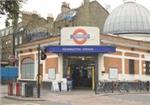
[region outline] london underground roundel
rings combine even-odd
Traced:
[[[86,30],[85,30],[82,28],[79,28],[75,29],[72,36],[71,36],[74,42],[77,44],[81,45],[85,43],[89,37],[89,34],[87,34]]]

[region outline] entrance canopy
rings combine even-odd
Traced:
[[[116,52],[116,48],[112,46],[106,46],[100,45],[102,46],[98,45],[100,46],[49,46],[45,47],[45,51],[51,53],[71,53],[75,54],[74,53],[80,54],[83,53],[81,54],[86,53],[90,54],[93,53],[111,53]]]

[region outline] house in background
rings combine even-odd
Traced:
[[[85,25],[91,26],[95,26],[100,28],[100,30],[103,30],[103,28],[105,20],[109,14],[107,10],[100,5],[97,1],[93,1],[91,2],[88,0],[84,0],[84,3],[79,7],[75,9],[70,9],[69,4],[65,2],[63,2],[61,8],[61,12],[57,17],[54,21],[54,19],[52,16],[48,16],[47,19],[45,19],[38,14],[37,13],[36,11],[32,12],[28,12],[24,11],[20,14],[22,14],[21,21],[18,25],[17,29],[14,33],[12,27],[9,27],[4,29],[0,31],[2,46],[2,57],[1,62],[5,63],[7,65],[11,65],[11,64],[8,58],[10,56],[14,56],[13,53],[13,48],[16,49],[18,45],[28,43],[36,40],[45,39],[54,36],[60,35],[60,32],[61,28],[65,27],[78,26],[87,26]],[[14,47],[13,44],[13,35],[15,36],[14,41]],[[17,53],[19,52],[15,52],[17,57]]]
[[[99,27],[101,31],[102,30],[103,30],[104,23],[106,19],[109,14],[107,10],[100,4],[96,1],[91,1],[90,3],[90,0],[84,0],[84,2],[80,7],[73,9],[70,8],[68,3],[64,2],[62,4],[61,9],[61,13],[57,16],[53,26],[54,29],[53,30],[54,34],[60,33],[61,28],[65,27],[80,26],[92,26]]]

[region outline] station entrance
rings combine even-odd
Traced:
[[[73,89],[94,89],[95,81],[96,76],[95,73],[97,69],[97,62],[98,56],[95,55],[93,56],[86,55],[70,56],[67,55],[66,57],[64,54],[63,61],[64,65],[63,74],[64,77],[70,76],[71,80],[72,78]]]

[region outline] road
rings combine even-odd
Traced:
[[[7,95],[7,91],[6,93],[7,88],[6,87],[2,87],[1,90],[0,94],[1,96],[0,105],[150,105],[150,91],[149,94],[120,94],[116,95],[112,94],[104,95],[95,95],[93,91],[88,91],[80,90],[68,92],[58,92],[54,93],[49,91],[42,91],[43,95],[42,98],[43,98],[47,101],[22,101],[9,99],[2,97],[5,95]]]
[[[91,97],[92,96],[85,96],[79,95],[78,98],[74,96],[71,97],[70,95],[57,96],[57,99],[54,99],[54,97],[50,98],[52,97],[46,98],[50,100],[45,101],[21,101],[9,99],[3,98],[1,99],[1,103],[0,105],[150,105],[150,94],[127,94],[129,95],[125,94],[127,95],[116,95],[100,96],[99,95],[95,96],[95,95]],[[70,99],[67,98],[70,97]]]
[[[9,99],[3,98],[1,100],[1,104],[0,105],[67,105],[62,103],[57,102],[45,101],[21,101]]]
[[[118,99],[132,102],[136,102],[139,103],[137,102],[142,103],[149,104],[150,105],[150,94],[127,94],[125,95],[119,95],[109,96],[109,97]]]

